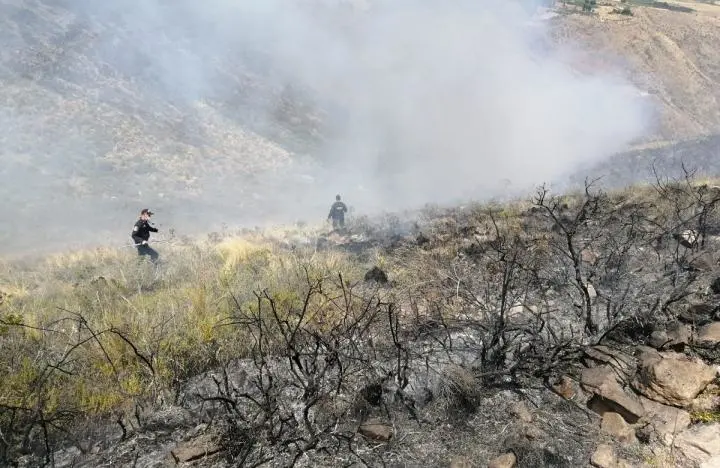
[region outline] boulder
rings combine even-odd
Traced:
[[[204,434],[194,439],[178,444],[170,453],[177,464],[198,460],[212,455],[221,451],[221,448],[219,444],[211,434]]]
[[[552,390],[556,393],[562,397],[567,400],[573,399],[578,392],[578,390],[576,382],[566,375],[563,375],[556,383],[552,385]]]
[[[607,444],[600,444],[597,448],[593,454],[590,461],[592,466],[599,468],[616,468],[617,464],[617,458],[614,451],[613,447]]]
[[[697,336],[695,340],[697,343],[713,345],[720,343],[720,322],[714,322],[700,328],[697,332]]]
[[[606,434],[611,436],[619,442],[625,445],[633,444],[637,441],[634,429],[626,423],[622,416],[617,413],[611,412],[606,412],[603,417],[601,424],[601,431]]]
[[[387,441],[391,439],[393,432],[392,427],[385,423],[379,420],[368,420],[360,425],[358,432],[367,438],[379,441]]]
[[[602,364],[606,365],[623,374],[630,377],[635,373],[637,366],[637,360],[632,356],[621,351],[610,348],[606,346],[598,345],[584,350],[586,365],[591,367]]]
[[[669,325],[665,331],[660,330],[653,332],[650,338],[650,345],[658,349],[667,348],[667,347],[681,349],[691,341],[692,334],[691,327],[686,324],[676,322]]]
[[[646,420],[655,432],[662,443],[666,445],[671,445],[675,439],[676,435],[689,427],[691,423],[690,412],[671,406],[667,406],[644,397],[640,397],[641,402],[646,411]]]
[[[602,415],[606,412],[614,412],[620,414],[627,422],[634,424],[646,413],[637,396],[631,393],[625,392],[617,380],[615,372],[609,366],[601,366],[599,367],[584,369],[582,373],[581,384],[586,390],[594,393],[594,397],[590,401],[588,405],[592,410]]]
[[[599,468],[632,468],[632,465],[616,456],[612,446],[605,444],[600,444],[592,456],[590,462],[592,466]]]
[[[663,357],[661,359],[649,358],[641,362],[641,370],[634,384],[635,388],[649,399],[662,403],[674,406],[683,407],[691,404],[693,399],[697,397],[716,376],[716,370],[712,367],[700,362],[674,357]]]
[[[646,361],[653,359],[661,359],[662,355],[655,349],[651,347],[641,345],[636,347],[635,355],[640,363]]]
[[[517,459],[514,453],[510,452],[499,456],[489,462],[488,468],[512,468],[516,465]]]
[[[692,332],[690,325],[684,324],[678,322],[674,322],[667,327],[667,336],[671,341],[670,346],[685,345],[691,342]]]
[[[713,423],[709,424],[699,424],[689,428],[679,433],[675,441],[675,446],[682,454],[695,463],[707,465],[711,458],[720,457],[720,423]]]

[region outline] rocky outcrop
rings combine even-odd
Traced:
[[[606,346],[599,345],[584,350],[586,366],[593,367],[596,365],[606,365],[615,371],[618,375],[628,377],[633,377],[637,366],[637,362],[635,358],[623,352]]]
[[[205,434],[194,439],[178,444],[171,452],[171,456],[177,464],[195,461],[216,454],[222,450],[216,439],[211,434]]]
[[[716,370],[704,363],[681,357],[667,357],[663,356],[659,358],[647,356],[641,363],[640,373],[634,383],[635,388],[646,397],[655,401],[673,406],[684,407],[690,404],[707,386],[716,376]]]
[[[583,369],[581,383],[582,387],[594,395],[588,404],[594,411],[602,415],[607,412],[614,412],[619,414],[628,422],[632,424],[638,421],[646,413],[639,399],[635,394],[625,391],[618,381],[615,372],[608,366],[601,366],[599,367]]]
[[[624,445],[634,444],[637,441],[634,429],[626,423],[622,416],[617,413],[608,412],[603,415],[603,418],[601,424],[601,431]]]
[[[664,405],[641,396],[641,401],[646,411],[646,420],[648,424],[657,435],[660,442],[666,445],[672,444],[677,434],[688,428],[691,423],[690,412],[675,407]]]
[[[705,345],[715,345],[720,343],[720,322],[715,322],[710,324],[709,324],[702,327],[697,331],[697,335],[694,342]]]
[[[720,461],[720,423],[714,423],[710,424],[703,424],[694,426],[686,430],[679,434],[675,441],[675,447],[679,449],[689,460],[707,467],[720,466],[716,463]]]
[[[592,466],[598,468],[629,468],[632,466],[627,462],[617,457],[612,446],[607,444],[600,444],[593,454],[590,461]]]
[[[666,330],[658,330],[653,333],[650,338],[650,345],[658,349],[667,348],[681,349],[686,345],[690,343],[692,335],[691,327],[689,325],[676,322],[668,326]]]

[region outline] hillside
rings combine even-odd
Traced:
[[[535,198],[504,205],[472,205],[450,210],[426,209],[419,218],[354,219],[345,235],[308,228],[216,235],[209,241],[158,246],[165,260],[157,267],[137,262],[131,253],[107,249],[63,254],[33,264],[5,263],[0,274],[0,364],[7,374],[0,382],[0,462],[16,466],[182,466],[345,466],[560,467],[711,467],[720,458],[719,345],[717,304],[720,236],[719,189],[687,179],[605,194],[589,186],[586,193],[557,196],[540,190]]]
[[[720,6],[709,2],[631,2],[598,2],[597,15],[572,14],[553,19],[555,39],[560,43],[579,41],[589,46],[594,54],[579,64],[580,70],[587,72],[599,69],[619,69],[631,74],[634,82],[660,110],[653,139],[677,141],[720,133],[720,61],[717,54],[720,49]],[[628,16],[620,13],[626,6],[632,14]]]
[[[346,125],[367,126],[389,111],[356,123],[362,102],[353,103],[336,82],[359,71],[344,62],[334,82],[317,81],[318,89],[303,86],[298,77],[310,74],[281,54],[272,55],[264,36],[253,37],[257,45],[238,33],[238,19],[222,18],[222,9],[199,12],[192,2],[175,2],[172,8],[161,2],[110,7],[91,2],[1,0],[0,5],[0,85],[0,123],[4,128],[0,192],[6,205],[0,217],[0,253],[12,254],[101,244],[104,238],[120,245],[139,205],[162,208],[165,224],[188,234],[202,234],[223,224],[240,225],[321,217],[335,192],[351,193],[364,213],[395,202],[393,208],[407,208],[438,201],[443,191],[427,193],[435,178],[442,176],[446,186],[459,186],[473,197],[498,195],[498,179],[513,178],[513,170],[494,160],[475,163],[471,145],[484,154],[517,150],[513,158],[524,159],[524,150],[508,138],[492,141],[491,134],[476,142],[470,129],[449,129],[439,142],[414,141],[429,128],[441,130],[433,120],[400,128],[411,115],[431,114],[434,109],[420,107],[372,130],[397,129],[396,142],[381,135],[373,142]],[[718,15],[712,3],[696,3],[692,13],[631,4],[632,16],[610,13],[621,5],[602,3],[594,15],[584,15],[558,4],[559,15],[545,22],[550,39],[579,74],[611,73],[630,77],[658,112],[645,142],[689,141],[720,131]],[[608,137],[576,150],[556,138],[547,149],[528,142],[561,169],[572,169],[579,156]],[[406,155],[393,155],[393,145],[406,145],[409,153],[430,143],[440,156],[448,149],[463,152],[453,167],[441,158],[426,168]],[[314,20],[350,25],[373,7],[339,8],[317,7]],[[482,117],[491,126],[505,106],[501,96]],[[381,106],[390,98],[371,88],[364,91]],[[481,180],[458,180],[457,173],[482,173]],[[443,113],[452,125],[467,121],[462,111],[455,117]],[[410,94],[387,102],[395,106],[416,98]],[[584,117],[567,115],[568,124]],[[368,52],[381,53],[381,43]],[[377,81],[390,82],[383,73]]]
[[[372,467],[609,468],[711,468],[720,465],[720,106],[720,6],[707,2],[602,2],[591,15],[567,1],[527,22],[512,3],[340,1],[254,1],[129,0],[117,4],[90,0],[0,0],[0,160],[0,465],[16,467]],[[157,266],[138,258],[128,239],[130,224],[145,205],[154,209],[161,232],[150,239],[162,257]],[[347,229],[339,232],[320,224],[338,191],[351,207]],[[622,84],[623,75],[639,86],[640,94]]]

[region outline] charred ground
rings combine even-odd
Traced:
[[[126,254],[108,251],[48,259],[43,266],[6,265],[5,283],[16,287],[5,292],[2,308],[3,365],[9,372],[3,384],[0,414],[3,462],[25,466],[47,463],[59,466],[161,466],[183,462],[203,466],[379,466],[445,466],[483,466],[502,453],[512,453],[518,466],[586,466],[601,442],[615,446],[616,456],[635,466],[689,466],[712,457],[693,452],[688,438],[698,430],[717,430],[717,337],[706,332],[716,326],[720,188],[687,178],[657,182],[654,186],[606,193],[589,184],[584,192],[559,196],[541,188],[533,199],[500,205],[471,205],[450,210],[427,208],[420,217],[353,220],[346,236],[302,229],[281,233],[218,234],[202,244],[178,240],[164,252],[168,262],[155,272]],[[648,370],[661,361],[697,367],[702,381],[695,387],[675,393]],[[649,409],[652,403],[687,415],[687,424],[668,433]],[[607,413],[620,414],[634,435],[607,429]],[[606,375],[620,361],[623,378]]]

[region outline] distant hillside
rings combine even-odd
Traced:
[[[125,242],[127,225],[141,206],[159,207],[164,224],[203,233],[223,223],[239,223],[297,215],[321,218],[335,191],[349,190],[349,184],[323,165],[328,155],[349,153],[356,149],[328,144],[337,128],[353,118],[333,101],[334,89],[324,101],[287,78],[280,61],[268,60],[266,51],[258,44],[238,43],[233,30],[253,26],[219,20],[211,10],[198,17],[196,5],[187,0],[170,3],[133,1],[115,5],[81,0],[0,0],[0,126],[3,130],[0,148],[0,195],[5,203],[0,219],[0,252],[7,253],[70,243]],[[673,11],[630,4],[632,16],[612,13],[624,5],[610,1],[590,16],[563,8],[550,22],[556,44],[590,46],[594,56],[568,57],[580,73],[601,70],[631,71],[631,77],[661,112],[649,141],[672,141],[693,139],[720,132],[720,6],[692,3],[693,12]],[[372,167],[388,188],[386,198],[403,194],[404,186],[396,187],[401,164]],[[327,16],[329,25],[343,31],[341,23],[374,2],[354,2],[354,6]],[[382,137],[393,147],[393,127]],[[144,17],[140,27],[132,15]]]
[[[677,2],[656,2],[651,0],[640,2],[601,1],[594,15],[565,14],[552,20],[555,39],[559,43],[581,42],[596,52],[592,59],[585,58],[577,67],[581,70],[613,69],[629,71],[633,80],[648,96],[660,111],[654,137],[658,140],[678,140],[703,136],[720,132],[720,5],[699,1]]]

